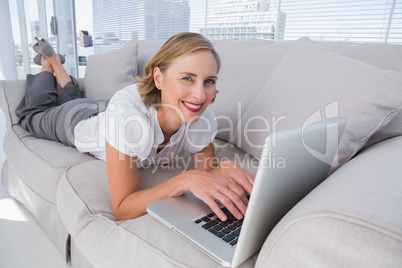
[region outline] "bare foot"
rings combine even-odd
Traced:
[[[41,56],[47,59],[47,60],[51,65],[53,70],[56,77],[57,82],[63,89],[68,82],[72,81],[71,77],[68,74],[62,65],[61,60],[59,54],[55,53],[50,57],[44,57],[43,55]]]
[[[50,63],[53,67],[54,68],[59,67],[63,66],[62,65],[59,54],[55,53],[50,57],[46,57]]]
[[[41,63],[42,67],[41,72],[46,71],[53,73],[54,73],[54,70],[51,64],[46,57],[45,57],[41,55],[40,57],[41,59]]]

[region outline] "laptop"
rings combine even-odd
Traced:
[[[342,117],[319,122],[307,126],[276,132],[268,136],[265,142],[255,179],[246,214],[242,220],[238,221],[223,207],[224,212],[229,216],[227,221],[221,222],[207,205],[191,193],[186,193],[179,197],[167,198],[147,206],[148,213],[203,251],[212,258],[226,267],[237,267],[260,249],[270,232],[286,213],[327,177],[333,162],[337,160],[338,145],[346,124],[346,117]]]

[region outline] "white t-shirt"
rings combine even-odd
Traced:
[[[102,160],[106,160],[106,141],[112,146],[122,153],[129,156],[137,157],[138,167],[148,166],[152,164],[157,164],[164,163],[183,153],[188,152],[192,154],[200,151],[214,140],[217,130],[217,123],[215,119],[215,114],[210,104],[196,123],[192,124],[185,123],[180,128],[171,138],[169,142],[162,150],[157,153],[158,146],[164,141],[164,136],[157,119],[157,110],[152,107],[147,107],[143,102],[138,92],[137,84],[133,84],[122,89],[115,93],[108,105],[107,110],[78,123],[74,130],[75,136],[75,145],[78,150],[83,153],[89,153]]]

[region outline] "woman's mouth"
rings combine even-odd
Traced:
[[[199,112],[201,109],[203,105],[203,103],[199,104],[197,104],[189,102],[182,101],[182,102],[185,108],[186,107],[189,111],[194,112]]]

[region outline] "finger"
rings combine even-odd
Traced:
[[[251,174],[246,171],[246,174],[245,172],[247,179],[247,180],[251,186],[252,187],[248,190],[247,191],[249,195],[251,195],[252,189],[254,185],[255,177]]]
[[[243,215],[239,210],[227,196],[223,196],[218,199],[220,202],[220,203],[224,205],[224,207],[228,209],[228,210],[236,219],[241,220],[243,217]]]
[[[234,192],[240,199],[245,206],[249,205],[248,204],[248,200],[247,198],[245,189],[241,186],[240,186],[236,183],[232,183],[234,184],[228,184],[228,189]],[[235,200],[231,199],[234,201],[238,200],[237,199],[237,197]]]
[[[236,219],[241,220],[243,217],[246,211],[246,205],[243,201],[242,198],[234,191],[243,192],[244,195],[244,190],[242,190],[239,186],[234,183],[230,183],[232,184],[228,184],[225,188],[227,189],[219,189],[220,193],[216,195],[217,199],[227,208]],[[232,190],[235,189],[237,190]]]
[[[248,200],[246,196],[246,192],[243,186],[238,183],[239,179],[240,176],[235,176],[237,177],[233,178],[229,174],[229,178],[226,178],[226,181],[224,185],[221,189],[219,189],[223,194],[229,197],[237,208],[240,209],[243,215],[245,214],[246,208],[248,204]],[[244,176],[243,175],[243,180],[246,180]],[[239,174],[239,172],[235,172],[235,174]],[[241,179],[240,182],[241,184]]]
[[[246,171],[244,172],[246,173],[249,183],[250,181],[250,184],[254,185],[255,177],[255,176],[250,173]]]
[[[248,173],[244,171],[242,172],[236,172],[235,174],[231,174],[230,177],[230,178],[239,185],[249,194],[251,194],[252,189],[253,185],[250,182],[249,174],[246,174]]]
[[[241,198],[243,202],[246,206],[247,208],[249,201],[249,200],[246,195],[242,195],[244,196],[241,196]]]
[[[211,209],[217,216],[221,221],[225,221],[227,220],[227,216],[226,215],[221,209],[217,203],[216,204],[215,200],[210,197],[208,198],[202,199]]]

